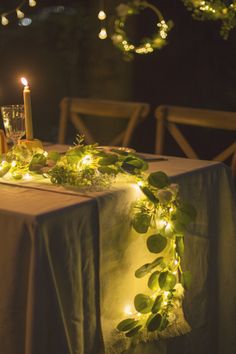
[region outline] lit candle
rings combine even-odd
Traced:
[[[21,81],[24,86],[23,94],[24,104],[25,122],[26,135],[26,139],[31,140],[33,140],[33,132],[32,117],[31,100],[30,91],[29,87],[28,82],[25,78],[21,78]]]

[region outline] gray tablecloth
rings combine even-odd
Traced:
[[[132,202],[136,199],[139,192],[133,185],[119,186],[110,191],[91,195],[85,195],[47,184],[27,182],[19,185],[0,184],[0,354],[103,354],[109,345],[109,332],[112,326],[123,318],[122,312],[125,305],[132,302],[133,296],[142,285],[138,279],[136,281],[132,271],[149,256],[143,253],[142,238],[131,231],[129,211]],[[182,198],[192,203],[198,211],[196,223],[192,225],[185,240],[186,246],[185,264],[191,270],[193,277],[192,287],[186,294],[184,305],[186,317],[192,328],[190,333],[181,337],[136,345],[124,352],[131,354],[236,354],[236,285],[235,281],[236,267],[235,257],[236,249],[235,201],[230,171],[224,164],[168,157],[168,161],[150,162],[150,170],[163,170],[175,181],[179,183]]]

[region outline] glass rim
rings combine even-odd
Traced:
[[[10,105],[1,105],[1,109],[4,108],[23,108],[24,106],[24,104],[12,104]]]

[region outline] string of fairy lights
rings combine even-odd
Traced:
[[[5,26],[9,24],[10,20],[9,21],[9,16],[15,13],[17,18],[20,20],[22,20],[25,16],[23,9],[26,4],[28,4],[29,7],[33,7],[37,5],[36,0],[25,0],[23,1],[22,1],[14,8],[4,12],[0,14],[1,20],[0,20],[2,25]]]

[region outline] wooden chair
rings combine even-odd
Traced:
[[[7,148],[7,143],[5,135],[3,130],[0,129],[0,154],[6,153],[8,149]]]
[[[236,131],[236,112],[229,112],[200,109],[186,107],[168,106],[161,105],[155,109],[155,116],[157,120],[156,143],[155,151],[159,154],[163,154],[165,135],[166,129],[169,132],[181,149],[188,158],[195,159],[199,159],[198,155],[181,131],[177,125],[195,126],[196,127],[218,129],[232,131]],[[233,156],[231,165],[234,176],[236,177],[236,135],[235,137],[235,141],[211,160],[224,161],[232,156]]]
[[[146,118],[149,112],[149,106],[147,103],[114,101],[84,98],[73,98],[65,97],[60,103],[60,118],[58,140],[59,144],[64,144],[65,142],[68,123],[71,122],[79,133],[84,135],[86,144],[91,144],[100,141],[97,141],[84,121],[83,116],[87,116],[106,119],[112,119],[114,123],[118,119],[126,120],[127,122],[126,129],[122,131],[106,144],[111,146],[114,145],[128,146],[135,128],[142,120]]]

